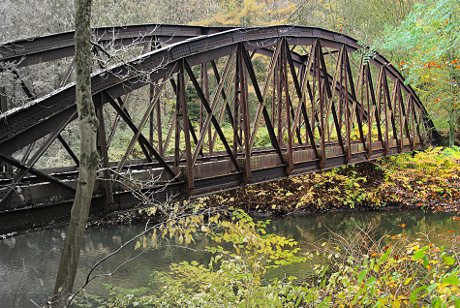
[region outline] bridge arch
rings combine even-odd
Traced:
[[[385,58],[359,45],[356,40],[342,34],[316,28],[293,26],[275,26],[256,28],[223,28],[181,27],[182,36],[174,42],[165,40],[164,46],[126,62],[97,72],[92,78],[93,98],[101,125],[98,144],[104,169],[98,182],[95,198],[113,209],[129,207],[133,200],[124,186],[117,180],[123,172],[145,180],[156,177],[157,181],[144,189],[149,190],[167,186],[162,192],[184,192],[189,195],[199,195],[248,183],[254,183],[329,168],[423,148],[436,139],[436,131],[421,102],[411,87],[405,84],[402,76]],[[69,84],[45,96],[0,115],[0,159],[15,171],[2,180],[0,212],[6,213],[22,209],[69,203],[73,196],[78,159],[67,142],[62,143],[74,161],[74,166],[63,168],[35,168],[36,163],[76,117],[74,84]],[[20,65],[29,65],[71,54],[72,44],[58,39],[63,53],[56,53],[57,48],[43,48],[39,51],[5,56],[0,61],[18,61],[19,56],[26,58]],[[122,154],[115,156],[112,141],[120,118],[133,132]],[[130,96],[138,100],[126,107]],[[133,40],[134,34],[125,34],[124,39]],[[107,113],[113,114],[112,123],[108,123]],[[157,37],[150,31],[148,37]]]

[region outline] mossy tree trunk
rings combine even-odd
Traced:
[[[92,0],[74,0],[76,14],[75,19],[75,36],[76,90],[76,100],[80,133],[80,159],[79,174],[75,198],[72,208],[70,221],[55,284],[53,300],[56,306],[63,306],[72,291],[77,269],[82,244],[93,192],[98,162],[98,156],[96,142],[98,123],[91,95],[91,65],[92,61],[91,44],[91,27],[90,23]]]

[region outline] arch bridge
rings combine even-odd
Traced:
[[[318,28],[294,26],[278,26],[254,28],[210,27],[165,25],[135,25],[135,26],[93,29],[94,73],[92,79],[92,95],[99,121],[98,144],[100,163],[92,209],[93,213],[131,208],[143,203],[145,195],[160,198],[170,195],[198,196],[251,183],[256,183],[365,161],[424,148],[437,140],[437,133],[424,107],[411,87],[405,84],[403,77],[385,58],[347,36]],[[73,32],[68,32],[6,43],[0,46],[0,98],[0,233],[26,228],[52,220],[56,222],[67,220],[75,191],[79,149],[73,61],[74,49]]]

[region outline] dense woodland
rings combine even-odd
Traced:
[[[169,272],[155,272],[146,286],[138,289],[126,289],[121,286],[110,286],[106,296],[86,294],[82,288],[77,290],[78,296],[71,297],[72,304],[78,306],[141,307],[331,307],[357,306],[388,307],[417,306],[460,307],[460,260],[458,240],[453,240],[449,247],[437,247],[428,240],[409,241],[401,236],[385,240],[372,238],[370,233],[362,229],[356,230],[354,237],[323,244],[313,251],[302,252],[295,240],[267,232],[268,221],[255,220],[243,211],[281,215],[307,209],[315,211],[342,208],[378,208],[388,206],[420,207],[426,210],[458,212],[460,191],[460,151],[454,144],[460,142],[460,2],[456,0],[317,0],[235,0],[218,1],[210,0],[138,0],[95,0],[92,6],[91,27],[137,24],[178,24],[252,27],[283,24],[314,26],[339,32],[355,38],[372,54],[378,52],[388,58],[414,88],[444,139],[445,148],[438,147],[422,152],[384,159],[374,164],[340,168],[330,171],[242,189],[198,200],[157,205],[132,215],[150,218],[161,216],[160,221],[120,247],[134,250],[158,248],[168,238],[182,246],[193,245],[197,237],[207,238],[210,244],[205,249],[211,256],[210,263],[186,262],[172,264]],[[75,11],[72,3],[62,0],[27,1],[23,0],[5,0],[0,3],[0,42],[73,30],[75,22]],[[54,66],[43,66],[41,71],[22,71],[25,80],[39,97],[58,86],[46,76],[63,74],[66,59]],[[271,272],[294,264],[303,264],[310,273],[309,277],[267,275]],[[66,161],[55,152],[49,155],[48,164]],[[133,57],[141,51],[133,50],[117,59]],[[263,73],[267,65],[262,60],[255,73]],[[192,120],[199,117],[199,104],[191,113]],[[128,138],[122,134],[114,137],[115,144]],[[25,101],[16,97],[11,106],[20,106]],[[122,153],[110,152],[114,160],[120,159]],[[77,136],[68,131],[70,139],[77,143]],[[266,135],[258,138],[259,145],[264,145]],[[13,85],[9,90],[12,97],[16,90]],[[452,221],[458,222],[459,216],[453,215]]]

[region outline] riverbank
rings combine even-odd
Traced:
[[[321,211],[335,209],[376,209],[390,207],[397,207],[408,208],[419,207],[427,210],[456,212],[460,212],[460,149],[456,149],[438,147],[411,154],[403,154],[387,158],[371,163],[365,163],[339,168],[324,172],[304,175],[242,188],[233,191],[206,197],[203,201],[209,204],[227,204],[234,207],[241,208],[250,213],[268,213],[276,216],[305,211]]]
[[[233,190],[192,200],[205,207],[214,207],[239,208],[254,216],[272,216],[295,215],[314,212],[349,210],[368,210],[406,208],[420,208],[424,210],[452,212],[456,213],[455,219],[460,219],[460,148],[444,148],[438,147],[418,152],[390,157],[370,163],[364,163],[338,168],[324,172],[308,174],[260,184],[247,186]],[[129,212],[119,213],[103,219],[92,221],[95,225],[108,224],[128,223],[150,219],[152,211],[137,210]]]

